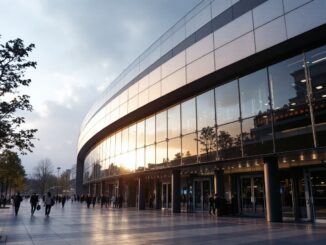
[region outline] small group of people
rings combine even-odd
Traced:
[[[49,191],[44,197],[45,212],[45,216],[49,216],[50,212],[51,212],[51,208],[55,203],[54,199]],[[30,198],[31,211],[31,215],[34,215],[35,211],[40,209],[41,207],[39,203],[39,198],[37,194],[35,193],[33,193]],[[13,199],[13,203],[15,210],[15,217],[18,214],[21,203],[23,200],[23,199],[19,192],[17,192]]]
[[[93,207],[93,209],[98,201],[101,205],[101,208],[106,207],[110,207],[108,206],[122,208],[123,202],[123,196],[121,195],[115,196],[114,194],[111,198],[108,196],[102,195],[101,197],[97,197],[92,195],[87,195],[85,199],[86,199],[87,208],[90,208],[91,204]]]

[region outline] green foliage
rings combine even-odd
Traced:
[[[18,191],[22,191],[24,186],[25,171],[23,165],[22,167],[21,161],[17,153],[9,151],[10,150],[4,150],[0,155],[0,183],[7,185],[12,187]]]
[[[33,43],[25,47],[23,40],[18,39],[8,41],[4,44],[0,44],[0,150],[16,148],[24,155],[27,151],[31,152],[34,146],[32,140],[37,130],[35,129],[21,129],[21,125],[25,123],[25,118],[16,114],[20,111],[32,111],[32,107],[30,103],[28,95],[21,95],[18,90],[20,86],[29,86],[31,80],[25,78],[25,72],[28,67],[36,68],[36,62],[27,60],[29,54],[35,46]]]

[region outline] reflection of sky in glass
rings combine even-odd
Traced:
[[[241,78],[240,77],[239,83],[240,87],[241,105],[242,118],[244,118],[256,115],[260,112],[265,112],[269,108],[268,99],[268,94],[267,69],[261,70]]]
[[[171,161],[177,158],[177,156],[175,155],[179,154],[178,158],[179,157],[180,159],[181,149],[181,142],[180,138],[174,138],[176,139],[169,140],[168,143],[168,157],[170,161]]]
[[[237,81],[233,81],[233,82],[228,83],[219,87],[215,90],[216,102],[217,119],[217,123],[218,125],[233,121],[238,120],[239,116],[239,103],[238,86]]]
[[[153,144],[155,141],[155,117],[153,116],[151,117],[146,119],[146,135],[145,133],[146,141],[146,145]]]
[[[182,149],[183,157],[186,157],[188,153],[191,157],[191,155],[197,155],[197,141],[195,139],[197,138],[196,134],[191,134],[182,137]]]
[[[284,107],[285,105],[289,105],[289,99],[296,97],[296,93],[295,78],[294,73],[298,71],[302,70],[301,75],[304,75],[303,68],[303,59],[301,55],[300,55],[276,64],[269,67],[269,76],[271,87],[271,94],[273,106],[274,109],[278,109]],[[305,90],[305,84],[304,79],[300,79],[298,82]]]
[[[167,160],[167,143],[165,142],[161,142],[156,145],[156,163],[162,163],[162,162]]]
[[[196,109],[195,98],[192,99],[187,101],[181,104],[182,118],[182,134],[187,134],[196,131]]]
[[[197,101],[198,121],[198,130],[200,130],[205,127],[210,126],[214,126],[215,124],[215,115],[214,110],[215,112],[214,94],[214,90],[211,90],[197,97]]]
[[[168,138],[173,138],[179,136],[180,136],[180,105],[178,105],[168,110]]]

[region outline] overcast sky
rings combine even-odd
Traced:
[[[0,0],[0,27],[1,43],[18,37],[23,39],[25,44],[34,43],[36,47],[30,57],[38,63],[36,70],[30,69],[26,75],[32,79],[32,84],[23,92],[30,95],[34,111],[27,115],[27,127],[39,129],[36,136],[39,140],[35,142],[34,152],[22,157],[23,164],[28,174],[32,174],[34,168],[38,162],[45,158],[50,158],[55,168],[59,167],[63,170],[68,169],[76,162],[77,150],[77,142],[81,123],[85,115],[92,104],[110,82],[139,55],[201,0],[27,0]]]

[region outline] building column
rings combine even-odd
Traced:
[[[266,213],[266,217],[267,221],[272,222],[282,222],[282,209],[281,202],[280,187],[280,183],[278,165],[278,158],[273,156],[271,157],[264,157],[264,181],[265,187]]]
[[[225,194],[224,185],[224,179],[223,181],[224,175],[224,171],[222,170],[215,170],[214,173],[214,192],[218,194],[220,198],[224,198]]]
[[[145,210],[145,180],[144,176],[139,176],[138,181],[138,210]]]
[[[172,198],[172,212],[175,213],[180,213],[181,211],[180,197],[181,179],[181,171],[179,170],[174,170],[172,171],[171,180]]]

